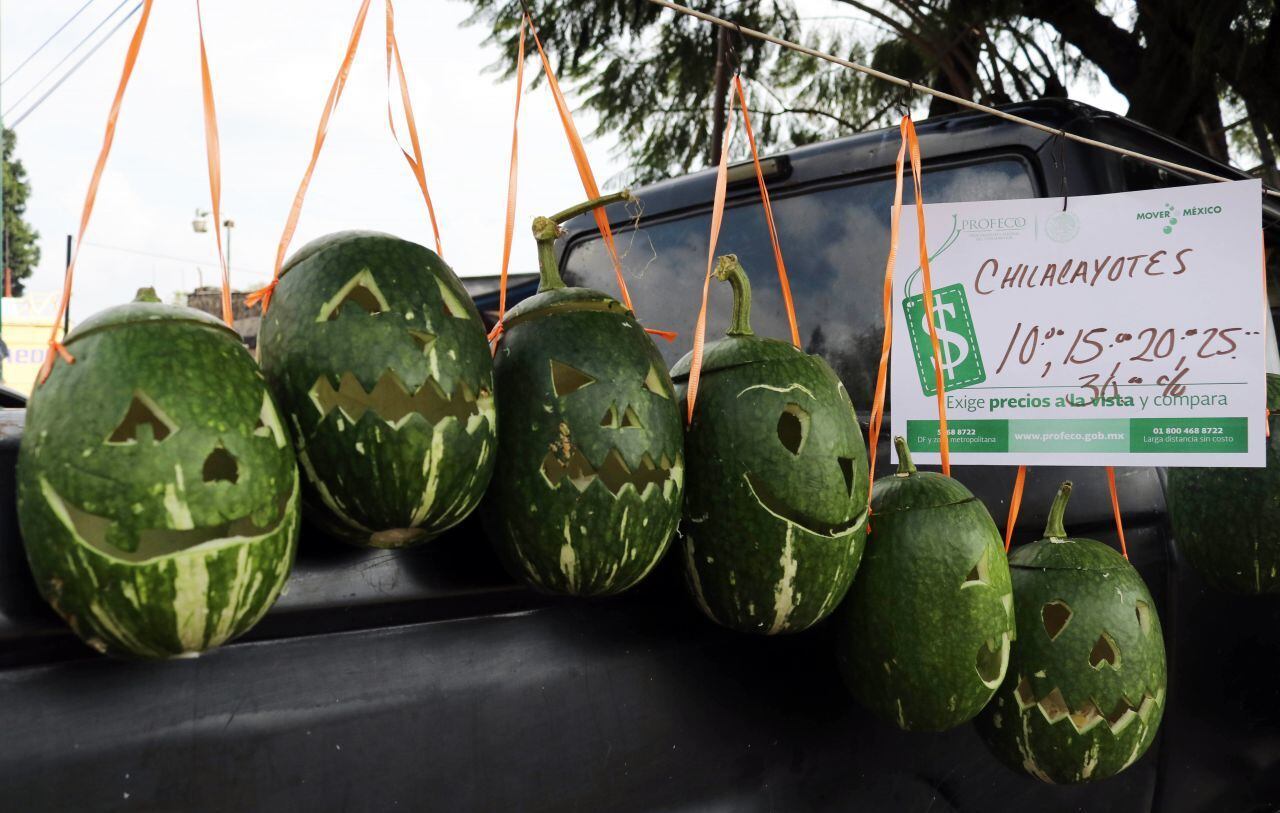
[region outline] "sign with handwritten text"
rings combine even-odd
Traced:
[[[931,260],[932,311],[944,392],[951,460],[961,464],[1126,465],[1254,467],[1265,466],[1265,360],[1269,341],[1262,251],[1260,182],[1238,181],[1068,199],[1065,211],[1062,198],[931,204],[924,206]],[[914,208],[904,208],[894,279],[891,415],[893,434],[904,436],[918,462],[938,462],[937,374],[923,293]]]

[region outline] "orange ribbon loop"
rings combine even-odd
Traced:
[[[263,288],[251,294],[248,301],[261,303],[263,314],[269,309],[271,299],[279,279],[285,256],[296,229],[307,190],[326,138],[330,119],[345,86],[357,49],[371,0],[362,0],[349,39],[344,57],[330,90],[318,125],[311,156],[308,165],[294,197],[277,250],[272,282]]]
[[[513,242],[515,214],[517,198],[519,117],[523,90],[523,77],[524,73],[526,30],[529,25],[528,16],[522,18],[519,31],[516,71],[516,86],[508,180],[507,200],[505,213],[504,236],[500,274],[498,321],[488,335],[492,351],[496,353],[496,341],[502,334],[506,308],[509,265]]]
[[[749,144],[762,201],[762,206],[771,242],[793,345],[798,349],[802,348],[789,280],[780,246],[776,225],[751,123],[745,92],[739,75],[735,74],[733,78],[742,113],[745,133]]]
[[[202,94],[207,160],[211,199],[211,212],[214,222],[214,231],[222,275],[222,308],[224,322],[234,329],[234,318],[229,271],[222,240],[220,207],[221,181],[220,146],[211,74],[206,51],[200,0],[196,0],[202,79]]]
[[[1005,550],[1007,554],[1010,549],[1012,538],[1023,494],[1027,470],[1026,465],[1019,465],[1016,475],[1010,499],[1010,504],[1006,522],[1005,541]]]
[[[424,161],[400,51],[394,32],[394,13],[392,0],[385,1],[386,38],[386,60],[388,89],[387,106],[387,116],[392,135],[410,167],[424,198],[433,232],[437,254],[443,257],[440,233],[425,175]],[[393,60],[396,68],[403,110],[413,152],[412,157],[401,143],[396,128],[392,111],[390,85]]]
[[[1121,550],[1125,560],[1129,559],[1117,491],[1114,466],[1107,466],[1106,471],[1112,508]]]
[[[692,421],[702,365],[708,304],[709,285],[712,275],[716,250],[724,212],[727,187],[728,154],[732,135],[734,96],[729,95],[726,124],[716,176],[710,228],[710,236],[706,269],[701,295],[701,305],[697,318],[693,342],[692,355],[687,387],[687,423]]]
[[[142,13],[127,50],[121,76],[108,116],[102,145],[97,159],[84,202],[73,254],[64,276],[64,283],[49,342],[50,352],[46,356],[38,375],[38,384],[43,384],[51,371],[56,357],[60,357],[68,363],[74,363],[74,358],[57,339],[68,307],[73,281],[74,271],[85,232],[91,216],[105,165],[111,149],[124,94],[130,79],[144,38],[153,0],[145,0]]]

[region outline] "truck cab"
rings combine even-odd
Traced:
[[[1162,470],[1118,469],[1118,486],[1130,556],[1152,590],[1165,629],[1171,677],[1163,730],[1145,757],[1119,776],[1093,785],[1054,787],[1010,771],[993,758],[969,725],[941,734],[902,733],[859,708],[837,676],[831,625],[777,638],[746,637],[717,628],[699,614],[683,585],[679,557],[670,555],[643,584],[618,598],[581,600],[545,597],[516,584],[502,571],[475,517],[427,546],[396,552],[354,549],[305,526],[293,575],[280,602],[246,638],[194,660],[139,664],[109,660],[82,646],[39,599],[24,561],[14,502],[14,465],[22,429],[22,409],[0,410],[0,698],[0,784],[15,809],[177,809],[875,811],[1264,810],[1280,802],[1280,694],[1271,678],[1280,668],[1280,601],[1217,594],[1177,558],[1166,515]],[[898,132],[895,127],[769,155],[764,164],[806,351],[825,355],[850,392],[865,432],[882,332],[881,297]],[[920,122],[925,201],[1075,196],[1170,186],[1199,181],[990,116],[965,113]],[[659,346],[670,364],[688,350],[705,268],[714,172],[707,170],[633,189],[639,203],[608,210],[639,319],[680,336]],[[735,252],[755,278],[754,326],[760,335],[788,336],[753,170],[750,164],[732,167],[720,253]],[[1069,478],[1078,486],[1066,519],[1073,533],[1115,544],[1115,528],[1102,469],[1044,468],[1030,471],[1014,544],[1039,538],[1056,485]],[[1135,123],[1074,102],[1042,101],[1007,108],[1044,124],[1229,177],[1243,176]],[[565,282],[617,293],[612,267],[590,216],[570,222],[557,251]],[[954,472],[1003,523],[1014,472],[1006,467],[968,466]],[[1264,204],[1270,279],[1280,262],[1280,208]],[[727,323],[727,298],[712,306],[706,335],[718,337]],[[509,289],[508,305],[534,292],[537,280],[525,277]],[[475,300],[492,319],[497,292],[478,291]],[[886,431],[879,460],[888,461]]]

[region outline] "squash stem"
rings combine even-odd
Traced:
[[[898,457],[898,463],[897,476],[905,476],[916,473],[917,469],[911,457],[905,438],[901,436],[894,437],[894,443]]]
[[[726,336],[754,336],[750,323],[751,293],[749,280],[742,265],[734,254],[727,254],[718,258],[713,273],[717,279],[729,282],[733,292],[733,307],[730,324]]]
[[[1067,538],[1063,520],[1066,506],[1072,490],[1072,481],[1066,481],[1060,486],[1049,513],[1044,534],[1045,538]]]
[[[161,301],[153,287],[144,287],[138,289],[133,301],[138,302],[159,303]]]
[[[604,196],[578,204],[549,217],[540,216],[535,218],[533,224],[533,234],[537,243],[540,274],[539,291],[544,291],[565,288],[565,284],[559,273],[554,248],[555,241],[561,234],[560,224],[600,207],[623,201],[635,200],[628,190]]]

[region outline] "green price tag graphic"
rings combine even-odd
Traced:
[[[986,381],[986,374],[976,336],[964,286],[960,283],[933,290],[934,325],[939,345],[944,387],[949,391],[967,387]],[[922,392],[929,397],[937,394],[932,349],[922,294],[906,298],[902,304]]]

